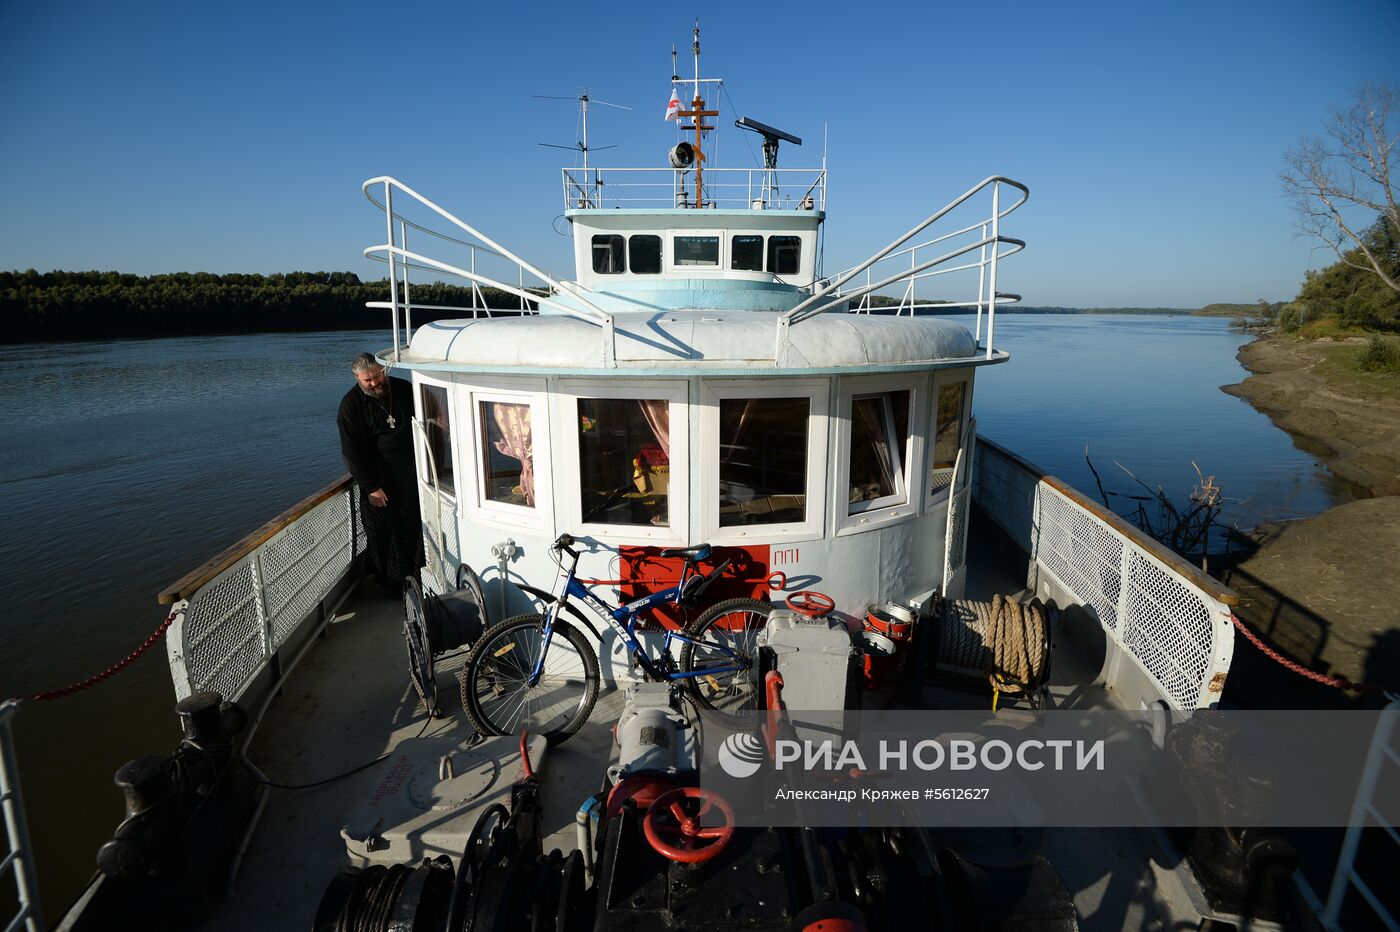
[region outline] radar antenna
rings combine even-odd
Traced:
[[[802,140],[796,136],[747,117],[742,117],[735,122],[736,127],[758,133],[763,137],[764,173],[761,196],[764,204],[776,203],[779,192],[776,172],[779,144],[780,140],[789,142],[795,145],[802,145]]]

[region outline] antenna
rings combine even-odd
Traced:
[[[752,131],[763,136],[764,174],[761,196],[765,204],[769,203],[770,192],[775,203],[778,196],[778,187],[776,174],[778,149],[780,140],[789,142],[795,145],[802,145],[802,140],[796,136],[747,117],[742,117],[735,122],[735,127]]]
[[[700,51],[698,18],[696,19],[693,36],[693,52],[695,64],[694,95],[690,108],[678,111],[678,117],[691,119],[693,124],[685,125],[678,122],[678,129],[685,131],[693,130],[695,135],[692,147],[694,157],[695,193],[694,207],[701,208],[705,206],[703,182],[703,168],[706,158],[703,148],[703,134],[716,128],[703,122],[705,118],[719,115],[719,109],[707,110],[700,94],[699,57]],[[677,192],[678,206],[687,206],[683,179]],[[706,79],[706,83],[720,83],[712,79]],[[673,74],[673,83],[681,80]],[[674,50],[673,46],[673,73],[674,69]]]
[[[541,142],[540,146],[562,149],[571,149],[582,153],[582,171],[587,185],[589,167],[587,154],[591,151],[600,151],[617,147],[613,145],[593,147],[588,146],[588,112],[590,104],[605,106],[628,111],[632,108],[614,103],[590,98],[586,87],[577,96],[571,97],[544,95],[531,95],[537,99],[560,100],[574,100],[578,102],[582,118],[581,139],[571,146],[560,145]],[[600,178],[595,178],[593,184],[595,190],[594,201],[597,201],[602,182]],[[595,206],[585,200],[584,206]]]

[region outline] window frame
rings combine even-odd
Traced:
[[[415,476],[419,485],[431,492],[435,490],[446,501],[451,503],[454,515],[461,497],[462,481],[465,473],[460,467],[463,461],[458,452],[460,418],[456,412],[455,383],[420,375],[409,382],[413,386],[414,418],[422,428],[422,434],[414,427],[413,446],[415,461]],[[421,442],[427,448],[427,423],[424,416],[422,390],[424,386],[443,389],[445,393],[449,435],[448,453],[452,460],[453,491],[443,490],[439,479],[429,473],[429,463],[425,455],[420,464],[417,454]]]
[[[624,239],[625,243],[626,275],[649,276],[664,274],[666,267],[666,251],[665,247],[666,237],[660,232],[635,232],[625,234]],[[655,272],[638,272],[633,267],[633,240],[640,237],[655,238],[658,242],[658,264]]]
[[[910,520],[919,514],[922,502],[914,493],[914,480],[924,472],[926,438],[922,426],[927,423],[926,408],[929,391],[929,378],[921,374],[845,377],[841,378],[837,393],[837,416],[833,418],[834,424],[832,444],[834,467],[831,490],[836,536],[853,534]],[[903,496],[889,496],[864,503],[864,508],[851,514],[849,500],[852,426],[851,413],[856,398],[886,395],[901,391],[909,392],[908,430],[901,456],[903,467],[901,478],[904,486]]]
[[[937,439],[938,393],[943,386],[963,383],[963,406],[957,430],[959,450],[970,419],[973,403],[974,369],[963,369],[937,370],[933,373],[933,382],[923,422],[927,431],[925,466],[922,475],[925,513],[944,506],[948,503],[953,467],[944,467],[950,478],[950,482],[936,490],[930,490],[935,447]]]
[[[566,486],[559,490],[564,530],[576,536],[592,538],[605,543],[626,544],[644,541],[649,543],[685,546],[689,541],[690,514],[689,421],[689,382],[682,380],[616,380],[560,379],[557,385],[556,409],[561,431],[559,449],[562,474],[570,476]],[[670,468],[668,494],[668,526],[584,523],[578,464],[581,455],[578,433],[580,399],[638,400],[645,399],[664,399],[670,404]]]
[[[616,232],[597,232],[592,234],[589,242],[590,250],[590,267],[594,275],[606,276],[623,275],[629,272],[628,252],[629,240],[628,234]],[[615,271],[603,271],[597,268],[598,245],[595,241],[600,238],[620,240],[621,267]]]
[[[727,267],[729,258],[727,245],[728,229],[675,229],[665,231],[663,251],[663,269],[669,273],[713,275],[723,275],[730,271]],[[718,239],[718,250],[717,263],[713,265],[676,265],[675,250],[675,240],[679,237],[701,237]]]
[[[800,276],[802,272],[802,263],[805,244],[802,236],[795,233],[774,233],[765,237],[763,247],[763,261],[764,271],[773,276]],[[774,248],[774,241],[780,239],[790,239],[795,241],[795,247],[797,268],[790,272],[782,272],[772,267],[778,263],[774,262],[778,257]]]
[[[505,529],[527,529],[547,532],[552,529],[554,504],[552,490],[551,447],[549,440],[549,410],[545,380],[541,378],[476,378],[461,387],[469,403],[473,474],[471,496],[462,496],[465,519]],[[486,475],[480,402],[527,404],[530,409],[532,448],[536,493],[536,501],[533,507],[496,501],[486,497],[484,483]]]
[[[827,486],[827,446],[831,432],[828,413],[831,399],[831,378],[782,378],[778,379],[705,379],[701,382],[698,424],[700,447],[708,451],[701,461],[700,503],[699,520],[704,539],[713,543],[780,542],[797,542],[820,539],[824,536]],[[719,452],[720,401],[727,399],[796,398],[805,397],[809,403],[807,456],[806,515],[802,522],[722,527],[719,522]]]
[[[724,264],[728,270],[753,274],[764,272],[764,267],[768,236],[763,233],[754,231],[742,231],[736,232],[726,231],[727,235],[728,255],[728,261]],[[734,240],[740,237],[755,237],[759,240],[758,247],[758,268],[748,269],[750,268],[740,269],[734,266],[735,257]]]

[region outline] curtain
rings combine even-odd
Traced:
[[[669,433],[669,402],[664,400],[638,400],[641,411],[658,444],[669,461],[670,454]]]
[[[881,495],[893,494],[896,488],[894,471],[884,415],[884,401],[881,397],[856,400],[853,405],[853,412],[867,434],[872,448],[875,452],[881,475]]]
[[[502,436],[495,444],[495,448],[504,455],[517,459],[521,464],[520,486],[527,506],[535,506],[535,493],[533,485],[533,464],[532,437],[530,427],[530,407],[524,404],[491,403],[493,419]]]

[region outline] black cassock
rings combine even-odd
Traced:
[[[342,452],[347,467],[359,486],[362,522],[366,536],[366,550],[372,571],[383,584],[398,587],[406,576],[415,575],[425,562],[414,460],[412,419],[414,415],[412,385],[404,379],[389,378],[384,398],[371,398],[357,384],[343,398],[337,415]],[[368,501],[368,493],[382,488],[387,496],[387,507],[376,507]]]

